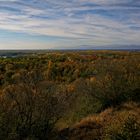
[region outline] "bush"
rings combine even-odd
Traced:
[[[109,133],[111,134],[107,134],[107,138],[106,136],[105,140],[139,140],[140,138],[140,125],[138,121],[135,116],[131,115],[123,122],[120,122],[119,127],[117,127],[117,129],[112,128],[111,132]]]

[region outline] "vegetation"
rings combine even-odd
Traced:
[[[140,52],[114,51],[82,51],[72,52],[68,52],[58,52],[38,53],[15,57],[0,58],[0,139],[3,140],[82,140],[140,140],[140,58]]]

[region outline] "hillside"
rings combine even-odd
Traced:
[[[14,57],[0,58],[0,139],[3,140],[139,140],[140,136],[140,118],[139,120],[140,112],[140,53],[135,51],[93,51],[59,51],[26,53],[26,55],[18,55],[18,57]]]

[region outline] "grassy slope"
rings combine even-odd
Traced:
[[[139,126],[140,122],[140,117],[139,119],[140,113],[140,104],[132,102],[130,102],[119,106],[120,107],[114,108],[109,108],[105,110],[99,114],[95,115],[91,115],[83,119],[78,123],[70,127],[61,130],[59,135],[60,137],[60,139],[77,140],[93,140],[104,139],[109,140],[117,138],[120,135],[120,137],[123,137],[127,139],[127,136],[121,136],[121,134],[124,135],[126,134],[124,133],[129,133],[130,136],[133,132],[135,136],[132,138],[135,140],[139,139],[140,130]],[[127,128],[124,127],[126,126]]]

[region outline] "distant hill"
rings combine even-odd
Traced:
[[[84,50],[90,49],[88,50],[95,50],[93,49],[98,50],[129,50],[133,51],[131,50],[140,51],[140,45],[115,45],[101,46],[86,45],[83,45],[78,48],[80,48]]]

